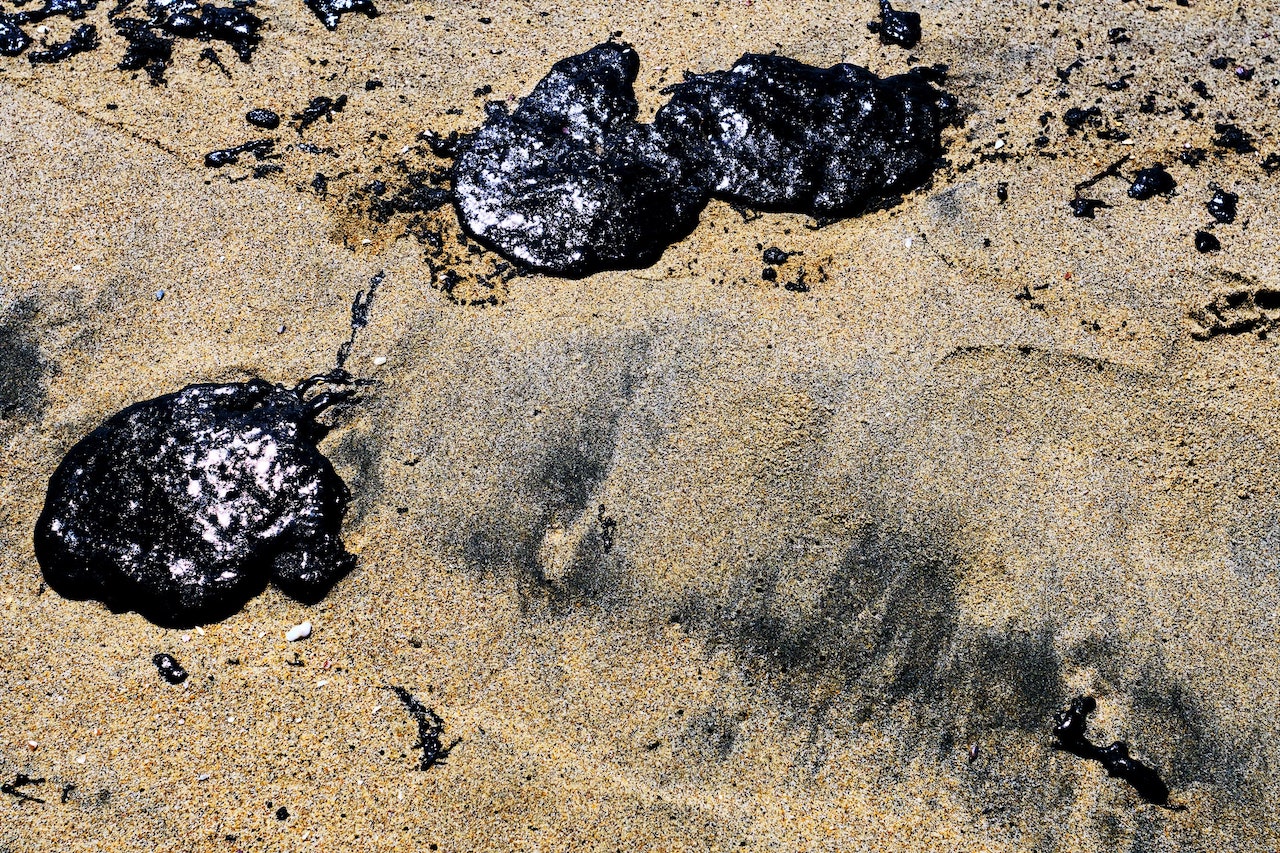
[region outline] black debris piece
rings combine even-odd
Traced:
[[[312,98],[307,107],[292,116],[299,134],[312,124],[322,119],[332,123],[334,113],[342,112],[346,105],[349,98],[344,94],[334,98],[320,96]]]
[[[212,168],[220,168],[227,165],[233,165],[237,163],[240,155],[245,153],[252,154],[256,160],[260,161],[272,154],[276,142],[271,139],[250,140],[240,145],[207,153],[204,158],[204,166]]]
[[[50,45],[46,51],[34,51],[28,54],[29,61],[33,64],[49,64],[62,61],[80,53],[92,51],[100,45],[100,41],[96,27],[92,24],[84,24],[77,27],[71,34],[67,41]]]
[[[1209,62],[1209,65],[1216,70],[1226,70],[1234,60],[1225,56],[1213,57]]]
[[[1150,167],[1139,170],[1128,191],[1130,197],[1139,200],[1147,200],[1156,195],[1168,195],[1176,188],[1176,183],[1171,175],[1167,172],[1162,164],[1157,163]]]
[[[166,653],[158,653],[152,659],[160,674],[169,684],[174,685],[180,684],[188,678],[188,673],[172,656]]]
[[[367,326],[374,299],[378,288],[385,279],[385,271],[381,271],[370,279],[369,288],[358,292],[352,303],[350,325],[351,333],[349,339],[341,344],[337,353],[336,364],[338,368],[342,368],[348,359],[357,335],[359,331]]]
[[[164,71],[171,60],[174,38],[157,31],[150,21],[142,18],[114,18],[113,24],[118,34],[126,40],[127,45],[125,53],[118,65],[119,70],[132,71],[145,70],[152,85],[159,85],[165,82]]]
[[[729,70],[694,76],[670,88],[672,99],[657,112],[656,125],[676,145],[704,188],[717,198],[756,209],[804,213],[823,220],[854,215],[891,205],[929,180],[942,154],[940,131],[956,114],[956,102],[928,82],[929,74],[913,73],[881,78],[860,66],[841,64],[823,70],[783,56],[747,54]]]
[[[461,738],[456,739],[446,748],[440,740],[444,730],[443,721],[433,709],[424,705],[407,690],[399,686],[388,686],[387,689],[393,692],[415,721],[418,728],[418,741],[411,748],[422,750],[418,769],[426,772],[436,765],[443,764],[451,751],[461,742]]]
[[[1179,162],[1194,168],[1199,166],[1203,162],[1207,155],[1207,151],[1202,148],[1185,149],[1178,155]]]
[[[1251,135],[1234,124],[1226,123],[1215,123],[1214,130],[1219,135],[1212,139],[1213,145],[1233,151],[1239,154],[1253,153],[1257,150],[1255,146]]]
[[[1106,747],[1096,746],[1087,739],[1086,732],[1088,716],[1096,709],[1096,700],[1089,696],[1073,698],[1067,711],[1056,714],[1053,732],[1056,739],[1053,748],[1068,752],[1079,757],[1100,762],[1111,776],[1122,779],[1130,783],[1145,801],[1158,805],[1168,805],[1169,790],[1155,770],[1130,756],[1127,744],[1117,741]]]
[[[280,121],[280,116],[275,112],[271,110],[263,108],[255,108],[246,113],[246,120],[249,124],[263,129],[272,130],[278,128]]]
[[[14,14],[0,14],[0,55],[9,56],[15,56],[20,54],[31,44],[31,38],[21,27],[22,20],[20,15]]]
[[[213,65],[227,78],[231,78],[230,71],[221,60],[216,50],[211,47],[205,47],[199,54],[200,61],[207,61]]]
[[[1213,98],[1212,94],[1208,91],[1207,85],[1204,81],[1196,80],[1191,84],[1191,88],[1202,100],[1212,100]]]
[[[792,254],[784,251],[776,247],[769,247],[763,251],[763,259],[766,264],[777,266],[785,263]]]
[[[1101,111],[1098,106],[1092,106],[1086,109],[1078,107],[1069,108],[1063,115],[1063,121],[1070,134],[1086,125],[1097,127],[1102,125],[1103,121]]]
[[[1274,152],[1269,154],[1261,161],[1259,165],[1267,174],[1271,174],[1280,169],[1280,155]]]
[[[275,810],[275,818],[279,821],[284,821],[289,818],[290,814],[285,806],[281,806]]]
[[[371,0],[305,0],[306,5],[322,22],[327,29],[332,31],[336,29],[342,15],[349,13],[362,13],[371,19],[380,15]]]
[[[1221,250],[1221,245],[1220,240],[1213,234],[1207,231],[1197,230],[1194,237],[1195,248],[1198,252],[1203,253]]]
[[[765,267],[762,269],[761,276],[762,280],[769,282],[775,282],[777,278],[777,270],[773,267]]]
[[[1085,218],[1094,219],[1097,209],[1112,207],[1100,199],[1082,198],[1078,197],[1071,200],[1068,203],[1073,215],[1078,218]]]
[[[310,378],[291,388],[257,379],[236,383],[191,385],[178,392],[137,403],[117,413],[71,448],[52,476],[34,536],[35,553],[49,587],[69,598],[101,600],[114,610],[135,610],[159,624],[188,626],[228,616],[270,582],[304,603],[318,600],[354,565],[339,536],[349,491],[316,445],[327,429],[318,416],[355,396],[354,380],[342,370]]]
[[[97,0],[89,0],[85,3],[80,0],[47,0],[42,6],[19,13],[25,23],[38,23],[48,18],[56,16],[64,16],[71,20],[82,20],[88,12],[94,10],[98,4]],[[23,5],[19,3],[14,5]]]
[[[997,200],[1002,204],[1006,203],[1008,199],[1008,182],[1002,181],[997,183],[996,194]]]
[[[384,85],[382,81],[375,79],[367,79],[364,84],[364,89],[367,91],[373,91],[384,87]]]
[[[888,0],[880,0],[880,21],[868,23],[868,29],[874,33],[878,33],[880,42],[886,45],[892,44],[910,49],[917,45],[922,34],[920,13],[895,10]]]
[[[1233,72],[1236,78],[1243,82],[1247,82],[1251,80],[1255,73],[1255,69],[1251,67],[1238,66],[1234,68]]]
[[[24,802],[31,802],[42,804],[47,802],[43,799],[27,793],[19,789],[29,786],[43,784],[47,781],[43,778],[34,778],[24,773],[18,773],[12,781],[0,785],[0,792]]]
[[[201,7],[201,13],[198,18],[187,12],[172,14],[165,27],[176,35],[189,38],[196,38],[202,41],[217,40],[226,43],[235,51],[242,62],[250,62],[254,50],[262,42],[258,31],[263,21],[238,4],[231,7],[220,7],[208,2]],[[194,6],[192,0],[185,1]]]
[[[1126,27],[1115,27],[1108,30],[1107,40],[1111,44],[1116,45],[1132,41]]]
[[[173,45],[176,38],[187,38],[206,42],[215,40],[227,43],[243,62],[249,62],[253,52],[262,41],[258,32],[264,21],[247,10],[253,0],[239,0],[226,8],[208,2],[202,5],[194,0],[148,0],[146,7],[147,18],[118,17],[130,4],[132,0],[120,0],[109,14],[117,31],[129,43],[119,66],[123,70],[145,70],[154,86],[164,82],[164,69],[171,62]]]
[[[311,182],[311,188],[316,194],[322,197],[327,195],[329,180],[327,176],[322,173],[316,173]]]
[[[455,202],[460,218],[472,236],[509,259],[534,269],[564,276],[583,276],[603,269],[644,267],[658,259],[668,244],[692,230],[706,197],[669,141],[653,127],[635,122],[638,105],[633,89],[640,58],[630,46],[609,42],[558,62],[510,114],[502,103],[488,103],[486,123],[467,139],[453,169]]]
[[[1214,194],[1206,204],[1208,211],[1219,224],[1233,224],[1237,214],[1238,195],[1215,186],[1213,186]]]
[[[441,173],[430,171],[415,171],[408,174],[406,185],[387,196],[386,183],[379,181],[372,182],[368,188],[371,195],[370,215],[376,222],[387,223],[396,213],[419,214],[438,209],[451,202],[454,195],[442,185],[446,177]]]

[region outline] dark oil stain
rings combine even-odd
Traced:
[[[38,421],[45,411],[47,404],[47,377],[56,371],[54,364],[43,356],[36,335],[35,322],[38,311],[36,303],[28,299],[21,299],[9,306],[0,317],[0,435],[5,431],[6,422],[21,423]]]

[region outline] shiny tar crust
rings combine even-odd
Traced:
[[[859,66],[840,64],[823,70],[783,56],[746,54],[729,70],[694,76],[671,88],[672,98],[659,112],[654,125],[684,152],[690,168],[712,196],[752,207],[830,217],[855,215],[877,207],[926,183],[942,153],[941,131],[953,106],[951,100],[915,73],[882,78]]]
[[[271,580],[296,599],[316,600],[354,564],[340,540],[340,523],[350,493],[313,441],[317,431],[297,391],[256,380],[243,383],[194,385],[172,394],[139,403],[119,412],[73,447],[51,478],[45,504],[35,530],[35,552],[48,583],[65,596],[100,599],[116,610],[137,610],[158,623],[192,624],[229,615]]]
[[[631,47],[607,42],[585,53],[559,61],[510,115],[502,105],[490,105],[487,122],[478,130],[454,166],[455,197],[460,217],[474,237],[507,257],[540,271],[571,277],[606,269],[646,266],[659,258],[666,246],[692,229],[706,197],[688,177],[684,165],[652,127],[635,122],[638,106],[632,89],[640,61]]]

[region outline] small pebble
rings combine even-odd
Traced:
[[[156,291],[155,296],[155,301],[161,301],[164,297],[166,292],[162,289]]]
[[[378,356],[373,359],[373,364],[376,366],[381,366],[386,364],[387,358],[382,356]]]
[[[286,634],[286,640],[290,642],[298,641],[310,637],[312,633],[312,625],[308,620],[291,628]]]
[[[175,685],[180,684],[188,678],[188,672],[179,664],[177,660],[167,653],[159,653],[153,657],[153,662],[164,679],[169,683]]]

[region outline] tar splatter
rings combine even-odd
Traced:
[[[194,0],[147,0],[145,18],[119,17],[131,4],[133,0],[120,0],[109,14],[119,34],[127,40],[128,46],[119,66],[123,70],[146,70],[152,85],[164,83],[164,69],[171,62],[173,45],[176,38],[187,38],[206,42],[216,40],[227,44],[235,51],[242,62],[249,62],[261,39],[259,31],[264,21],[247,10],[255,0],[235,0],[230,7],[221,7],[211,3],[200,4]]]
[[[352,346],[359,331],[367,326],[373,302],[378,288],[385,279],[385,272],[381,271],[371,278],[368,290],[359,291],[353,301],[350,322],[351,334],[349,339],[342,344],[338,350],[336,364],[338,368],[342,368],[349,357]]]
[[[1078,218],[1084,218],[1095,219],[1095,214],[1098,209],[1112,207],[1104,201],[1098,199],[1084,198],[1076,198],[1069,201],[1068,203],[1073,215]]]
[[[1147,200],[1156,195],[1169,195],[1176,187],[1176,183],[1161,163],[1157,163],[1152,166],[1138,171],[1128,191],[1129,196],[1137,200]]]
[[[441,739],[444,729],[443,721],[433,709],[424,705],[403,687],[389,685],[386,689],[393,692],[415,721],[418,728],[418,741],[411,748],[422,750],[418,770],[427,771],[439,764],[443,764],[451,751],[462,741],[458,737],[448,747],[444,746]]]
[[[1233,224],[1237,214],[1238,195],[1227,191],[1219,187],[1211,186],[1214,191],[1212,198],[1206,203],[1206,207],[1211,215],[1219,224]]]
[[[926,184],[942,155],[941,128],[955,117],[956,101],[927,82],[932,75],[918,71],[882,79],[860,66],[841,64],[823,70],[783,56],[747,54],[728,71],[693,76],[671,88],[672,100],[658,111],[656,125],[674,142],[702,185],[715,197],[756,209],[804,213],[823,219],[855,215],[896,203],[902,195]]]
[[[920,13],[895,10],[888,0],[880,0],[880,21],[868,23],[868,29],[874,33],[878,33],[880,42],[886,45],[897,45],[909,49],[917,45],[922,36]]]
[[[1079,757],[1100,762],[1111,776],[1120,778],[1130,783],[1145,801],[1159,805],[1167,805],[1169,792],[1168,788],[1154,769],[1129,756],[1127,743],[1117,741],[1106,747],[1098,747],[1086,738],[1087,718],[1096,708],[1096,700],[1090,696],[1073,698],[1067,711],[1056,714],[1053,732],[1056,739],[1053,748],[1068,752]]]
[[[628,45],[605,43],[579,55],[560,60],[511,114],[501,103],[489,104],[487,122],[468,140],[454,167],[454,196],[460,219],[476,239],[508,258],[538,270],[566,276],[581,276],[604,269],[643,267],[658,259],[667,245],[692,230],[706,195],[690,177],[684,163],[653,126],[636,123],[638,104],[632,87],[639,68],[639,56]]]
[[[375,18],[380,14],[370,0],[305,0],[306,5],[322,22],[327,29],[332,31],[336,29],[342,15],[349,13],[362,13],[371,18]]]
[[[245,153],[252,154],[256,160],[263,160],[273,153],[275,142],[271,139],[260,139],[246,142],[238,146],[209,152],[204,156],[204,166],[212,168],[219,168],[237,163],[240,155]]]
[[[340,526],[349,498],[348,489],[315,445],[328,429],[317,416],[355,396],[351,376],[337,369],[288,388],[258,379],[237,383],[192,385],[178,392],[138,403],[116,414],[74,446],[53,474],[34,536],[35,552],[49,586],[69,598],[101,600],[115,610],[135,610],[161,624],[189,625],[226,617],[271,581],[296,600],[318,601],[355,563],[341,541]]]
[[[172,656],[166,653],[158,653],[153,658],[153,662],[164,680],[173,685],[180,684],[188,678],[188,673]]]
[[[46,51],[34,51],[27,56],[31,64],[50,64],[59,62],[81,53],[92,51],[100,45],[100,41],[96,27],[90,23],[78,26],[66,41],[50,45]]]
[[[278,128],[280,121],[280,116],[275,112],[271,110],[263,108],[257,108],[249,111],[245,117],[247,122],[252,125],[263,129],[272,130]]]
[[[26,24],[35,24],[55,16],[64,16],[71,20],[82,20],[88,12],[96,8],[98,0],[47,0],[43,5],[34,9],[8,13],[0,13],[0,55],[13,56],[21,54],[31,43],[31,38],[21,27]],[[33,64],[57,62],[70,56],[97,47],[96,30],[90,25],[89,29],[94,35],[92,46],[87,46],[90,40],[84,27],[77,28],[68,42],[53,45],[39,54],[40,58],[32,58]],[[21,1],[15,5],[24,5]]]
[[[333,114],[340,112],[346,107],[348,96],[344,94],[334,98],[320,96],[312,98],[307,107],[292,116],[299,135],[312,124],[322,119],[329,123],[333,122]]]
[[[1256,152],[1257,148],[1251,135],[1234,124],[1224,123],[1215,123],[1214,129],[1218,135],[1212,139],[1213,144],[1218,147],[1233,151],[1239,154],[1246,154]]]
[[[1201,253],[1206,253],[1221,250],[1221,244],[1219,239],[1215,235],[1210,232],[1202,230],[1196,230],[1194,237],[1194,244],[1197,251]]]
[[[773,266],[783,265],[793,253],[786,252],[776,247],[771,247],[764,250],[762,258],[765,263]]]
[[[47,802],[43,799],[25,792],[21,788],[34,785],[41,785],[47,781],[43,778],[34,778],[24,773],[18,773],[12,781],[0,785],[0,792],[24,802],[32,802],[42,804]]]

